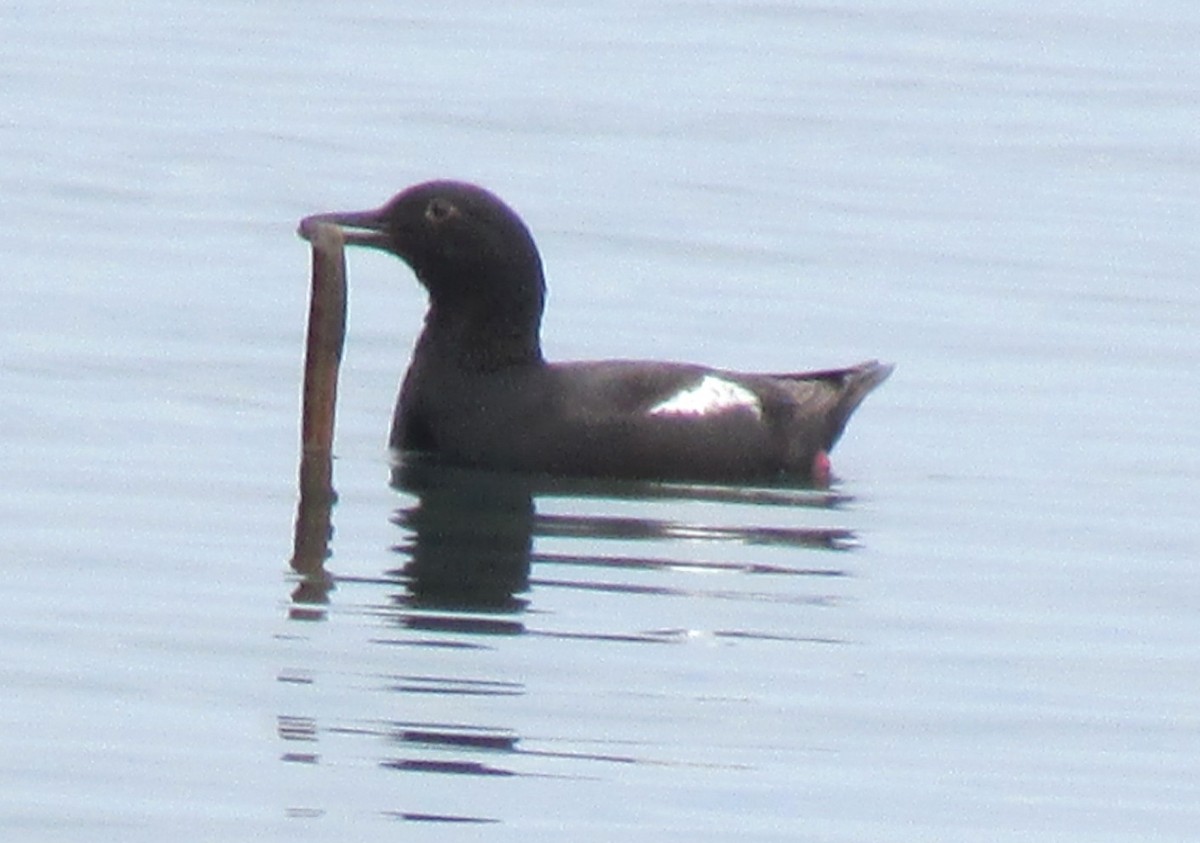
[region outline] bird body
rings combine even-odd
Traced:
[[[301,222],[302,236],[315,221],[343,225],[346,243],[384,249],[406,261],[429,293],[430,306],[397,402],[390,439],[392,448],[429,453],[452,464],[564,476],[736,482],[789,478],[819,482],[828,481],[828,455],[854,409],[892,370],[875,360],[847,368],[788,374],[744,374],[688,364],[629,360],[547,363],[540,349],[540,325],[545,293],[541,261],[532,237],[520,218],[492,193],[462,182],[437,181],[411,187],[375,211],[316,215]]]

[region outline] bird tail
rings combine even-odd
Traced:
[[[878,386],[889,377],[894,369],[893,365],[871,360],[850,367],[777,375],[775,377],[789,384],[809,402],[816,398],[815,392],[821,395],[815,403],[821,405],[821,413],[824,417],[826,434],[825,450],[830,450],[840,437],[849,418],[866,397]]]

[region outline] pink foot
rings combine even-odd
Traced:
[[[812,481],[815,486],[822,487],[829,487],[831,480],[831,461],[827,452],[823,450],[819,450],[814,456],[812,463],[811,470]]]

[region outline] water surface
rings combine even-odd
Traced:
[[[1197,534],[1191,499],[1200,468],[1196,267],[1200,18],[1189,4],[926,3],[469,5],[139,4],[10,4],[2,13],[0,180],[7,299],[0,313],[1,518],[9,583],[0,647],[3,681],[0,823],[6,839],[372,838],[393,834],[510,839],[653,840],[1190,839],[1199,823]],[[393,398],[425,305],[409,274],[384,255],[350,255],[351,321],[340,403],[330,556],[293,567],[299,376],[309,256],[292,229],[308,212],[375,205],[406,184],[441,175],[479,180],[524,214],[544,251],[551,292],[544,342],[551,357],[667,357],[763,371],[829,366],[882,356],[899,369],[857,414],[834,457],[833,493],[676,487],[535,487],[506,478],[396,475],[383,446]]]

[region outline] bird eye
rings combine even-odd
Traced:
[[[428,221],[435,223],[440,223],[446,220],[456,212],[455,206],[450,202],[441,198],[434,198],[428,204],[425,211],[425,216]]]

